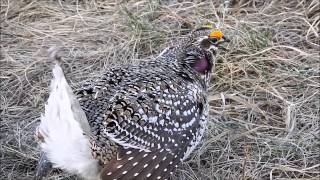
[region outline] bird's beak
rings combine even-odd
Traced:
[[[225,51],[229,50],[224,47],[220,45],[227,42],[230,42],[230,40],[224,36],[218,41],[218,46],[217,47],[222,50]]]
[[[222,42],[230,42],[230,39],[229,39],[224,36],[222,38]]]

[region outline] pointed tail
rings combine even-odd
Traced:
[[[41,179],[40,175],[43,176],[43,172],[48,168],[41,168],[43,167],[47,167],[48,162],[46,158],[53,164],[53,167],[60,168],[74,174],[78,174],[86,179],[99,179],[99,172],[98,161],[92,158],[89,139],[90,133],[90,128],[84,112],[66,80],[62,70],[57,62],[53,70],[53,78],[51,82],[49,99],[45,107],[45,112],[41,117],[41,122],[37,130],[36,136],[39,138],[40,146],[44,156],[40,159],[37,173]]]

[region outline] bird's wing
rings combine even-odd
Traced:
[[[149,76],[148,78],[126,84],[123,88],[119,89],[109,102],[110,103],[104,110],[104,119],[101,121],[103,125],[99,132],[100,136],[106,136],[113,141],[120,145],[121,152],[118,156],[113,158],[104,169],[103,175],[108,179],[125,179],[129,177],[133,177],[137,179],[155,179],[159,177],[163,179],[164,176],[168,176],[179,162],[187,156],[188,156],[198,142],[202,135],[202,124],[206,118],[204,111],[205,106],[204,102],[205,96],[201,89],[193,83],[181,80],[167,78],[167,76],[158,76]],[[133,164],[137,162],[141,163],[136,168]]]
[[[96,146],[102,145],[108,139],[118,144],[118,156],[112,156],[103,171],[102,178],[109,179],[135,179],[153,179],[168,176],[179,162],[190,154],[201,138],[207,113],[206,111],[205,92],[201,89],[200,85],[184,75],[170,74],[170,69],[166,73],[155,64],[151,68],[149,63],[149,68],[144,68],[137,70],[131,67],[130,69],[121,68],[110,71],[102,76],[98,81],[94,82],[86,89],[79,91],[78,95],[80,103],[87,116],[92,132]],[[135,166],[136,161],[141,165]]]
[[[128,83],[121,88],[117,92],[108,103],[103,112],[104,119],[102,121],[102,125],[99,133],[104,134],[117,143],[125,147],[132,148],[141,149],[145,151],[149,151],[167,146],[175,145],[182,142],[177,142],[177,135],[186,136],[186,132],[194,131],[188,136],[193,136],[200,127],[201,120],[204,119],[203,114],[205,95],[201,88],[193,83],[175,79],[171,79],[164,75],[162,77],[158,74],[157,76],[153,76],[133,82]]]

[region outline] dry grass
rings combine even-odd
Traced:
[[[64,58],[64,67],[67,77],[75,87],[80,81],[113,65],[154,56],[169,44],[174,44],[175,39],[201,24],[210,23],[217,24],[232,41],[228,46],[229,51],[218,57],[210,90],[211,118],[204,142],[190,160],[184,163],[176,175],[177,179],[289,179],[293,178],[320,179],[320,137],[319,118],[320,114],[319,89],[319,22],[319,0],[251,0],[202,2],[168,1],[142,1],[134,0],[127,2],[110,1],[106,3],[97,0],[61,1],[1,0],[1,111],[1,179],[32,179],[39,151],[33,137],[34,130],[39,121],[39,115],[43,110],[45,101],[48,95],[48,86],[51,76],[51,64],[47,59],[45,51],[48,47],[55,45],[62,47],[61,53]],[[49,179],[75,178],[59,172],[52,172]]]

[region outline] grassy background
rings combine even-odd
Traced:
[[[142,59],[155,57],[163,49],[194,28],[210,23],[221,29],[233,41],[226,47],[230,50],[218,56],[210,89],[211,116],[208,130],[202,143],[191,159],[184,163],[176,175],[176,179],[289,179],[293,178],[320,179],[320,138],[319,117],[320,113],[319,50],[319,0],[246,0],[186,1],[182,0],[154,1],[121,1],[84,0],[72,1],[54,0],[50,1],[14,0],[1,0],[1,53],[0,58],[1,66],[1,110],[0,150],[1,154],[1,179],[32,179],[39,154],[39,150],[33,137],[34,131],[47,98],[52,66],[46,55],[46,49],[53,46],[61,46],[61,55],[64,61],[63,65],[67,78],[74,87],[82,80],[98,74],[108,67]],[[49,179],[76,178],[58,171],[50,173]]]

